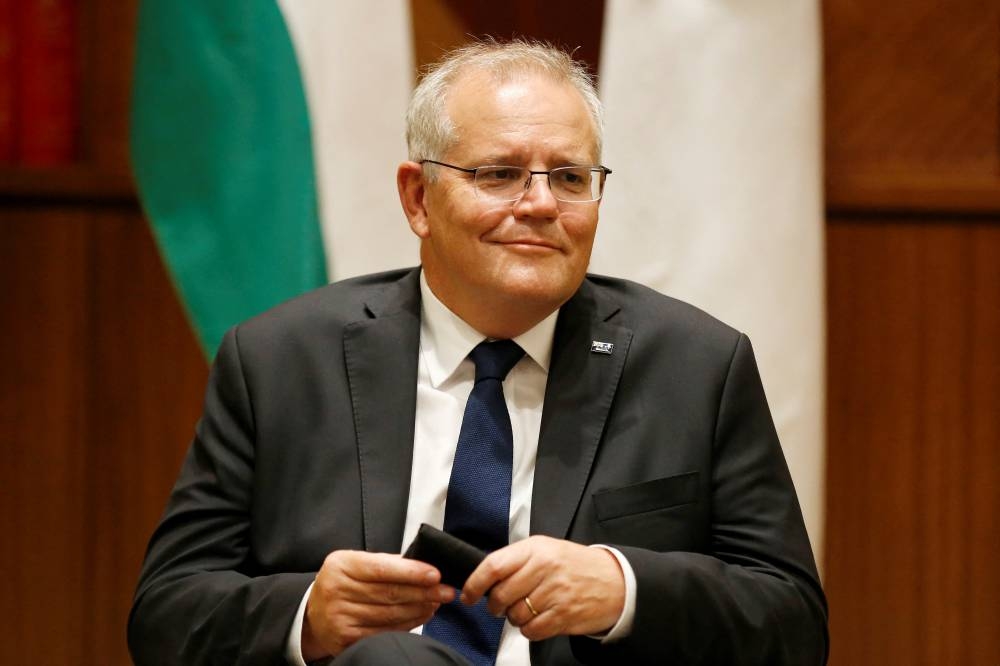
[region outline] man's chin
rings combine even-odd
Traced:
[[[582,280],[574,282],[563,277],[553,277],[550,273],[534,274],[530,273],[508,275],[501,292],[508,301],[514,302],[521,307],[529,307],[546,308],[553,310],[559,307],[574,294]]]

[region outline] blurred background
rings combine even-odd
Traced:
[[[320,194],[317,212],[327,248],[319,281],[418,261],[393,195],[393,169],[406,154],[401,135],[388,132],[389,144],[346,147],[347,135],[399,120],[417,68],[476,35],[538,37],[569,47],[597,73],[608,110],[607,164],[612,167],[594,265],[603,272],[623,273],[690,300],[751,332],[821,567],[830,605],[831,665],[1000,663],[1000,302],[1000,5],[994,0],[832,0],[795,4],[770,1],[473,3],[449,0],[345,4],[331,26],[315,20],[316,0],[268,0],[285,13],[311,109],[331,109],[312,125],[313,135],[339,148],[327,164],[360,164],[355,170],[318,166],[316,182],[347,183],[361,210],[387,209],[358,221],[338,197]],[[162,510],[198,417],[215,334],[200,318],[170,244],[169,220],[152,219],[150,172],[169,158],[154,152],[129,155],[131,115],[176,79],[157,77],[157,56],[197,54],[208,16],[200,16],[185,41],[161,39],[159,54],[146,50],[153,26],[167,26],[177,15],[122,0],[0,0],[0,517],[0,663],[128,664],[124,627],[145,544]],[[705,228],[743,208],[748,225],[718,228],[723,240],[737,237],[770,266],[775,247],[808,264],[764,283],[752,305],[771,299],[783,306],[760,322],[698,288],[736,257],[697,255],[706,272],[681,278],[680,268],[699,243],[684,237],[688,216],[710,210],[695,226]],[[641,182],[641,148],[690,153],[665,172],[670,183],[701,173],[724,173],[720,181],[657,192]],[[624,235],[646,234],[648,215],[680,219],[662,238],[666,260],[660,268],[621,252]],[[159,138],[159,149],[201,122],[194,92],[191,112]],[[802,353],[773,342],[788,328],[813,331]],[[735,113],[752,120],[738,126],[720,116],[755,89],[758,102]],[[391,250],[354,234],[373,225],[377,234],[402,233]],[[309,31],[328,41],[325,50],[302,46]],[[173,155],[198,154],[198,146],[179,142]],[[793,366],[784,389],[776,378],[791,357]],[[808,396],[786,408],[781,390]],[[666,127],[639,125],[664,110]],[[147,98],[132,90],[143,71]],[[255,278],[273,282],[264,263]],[[386,173],[368,177],[368,161]],[[673,90],[661,103],[648,94]],[[785,300],[783,285],[803,301]]]

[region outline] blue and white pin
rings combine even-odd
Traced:
[[[610,355],[613,353],[614,345],[613,343],[594,340],[591,345],[591,352],[601,354]]]

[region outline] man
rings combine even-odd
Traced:
[[[688,306],[629,282],[586,275],[606,174],[601,164],[601,108],[585,70],[558,49],[518,42],[476,44],[449,55],[417,87],[407,116],[410,160],[399,166],[397,178],[403,210],[420,243],[421,268],[351,279],[293,300],[230,331],[220,347],[194,442],[146,559],[129,624],[130,649],[137,663],[299,663],[333,657],[341,663],[653,664],[814,664],[826,661],[826,608],[803,523],[746,337]],[[491,552],[466,581],[458,600],[432,565],[399,556],[423,522],[464,535],[501,531],[500,543],[476,544]],[[511,351],[507,367],[481,379],[483,353]]]

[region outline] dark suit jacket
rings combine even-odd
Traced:
[[[824,662],[827,648],[825,603],[794,491],[769,413],[748,338],[696,309],[630,282],[590,275],[559,314],[543,411],[533,494],[531,532],[580,542],[618,545],[634,569],[638,583],[635,625],[631,637],[608,647],[589,639],[560,637],[531,645],[532,664],[815,664]],[[407,503],[414,429],[420,311],[419,272],[414,269],[364,277],[330,285],[278,307],[228,332],[211,373],[203,416],[163,518],[151,540],[130,619],[128,643],[137,664],[279,664],[296,607],[327,553],[336,549],[400,552]],[[613,342],[613,354],[591,353],[591,341]]]

